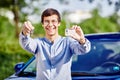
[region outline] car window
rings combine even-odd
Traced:
[[[74,56],[73,59],[72,67],[72,71],[81,72],[97,73],[108,73],[115,72],[120,70],[120,41],[115,41],[111,40],[107,41],[108,40],[103,40],[97,41],[99,40],[93,40],[95,41],[91,41],[91,46],[92,44],[91,50],[88,54],[84,55]]]
[[[24,70],[24,72],[36,72],[36,59],[34,59]]]

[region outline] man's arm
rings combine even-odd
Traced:
[[[71,29],[75,30],[75,32],[70,34],[70,38],[71,37],[76,40],[77,41],[75,41],[71,43],[71,47],[72,51],[76,54],[80,54],[78,55],[82,54],[87,53],[89,52],[91,48],[91,44],[89,40],[85,38],[84,34],[80,26],[74,25],[74,27],[73,25]]]
[[[89,52],[91,49],[91,44],[89,40],[85,38],[85,42],[86,43],[82,44],[78,41],[73,41],[70,43],[70,47],[73,53],[79,55],[85,54]]]
[[[37,45],[36,41],[30,37],[31,32],[34,28],[29,21],[25,22],[24,22],[21,32],[19,36],[19,42],[22,47],[23,48],[30,52],[35,53],[35,52]]]

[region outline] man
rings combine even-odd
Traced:
[[[37,72],[36,80],[71,80],[71,63],[73,54],[81,55],[87,53],[90,49],[91,46],[89,41],[85,38],[82,29],[78,26],[76,25],[71,28],[71,30],[73,30],[76,32],[69,34],[69,36],[68,37],[64,37],[60,36],[58,32],[58,28],[60,25],[61,20],[59,12],[57,10],[50,8],[48,8],[42,13],[41,20],[42,25],[45,31],[45,37],[41,38],[32,39],[30,36],[31,31],[34,29],[34,28],[29,21],[24,22],[24,24],[22,30],[20,34],[20,36],[19,40],[22,47],[32,53],[36,56],[36,60]]]

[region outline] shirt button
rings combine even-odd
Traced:
[[[54,68],[53,64],[51,67]]]

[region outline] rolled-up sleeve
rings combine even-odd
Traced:
[[[32,53],[35,53],[37,46],[37,42],[29,36],[25,36],[21,33],[20,32],[19,38],[19,42],[22,48]]]

